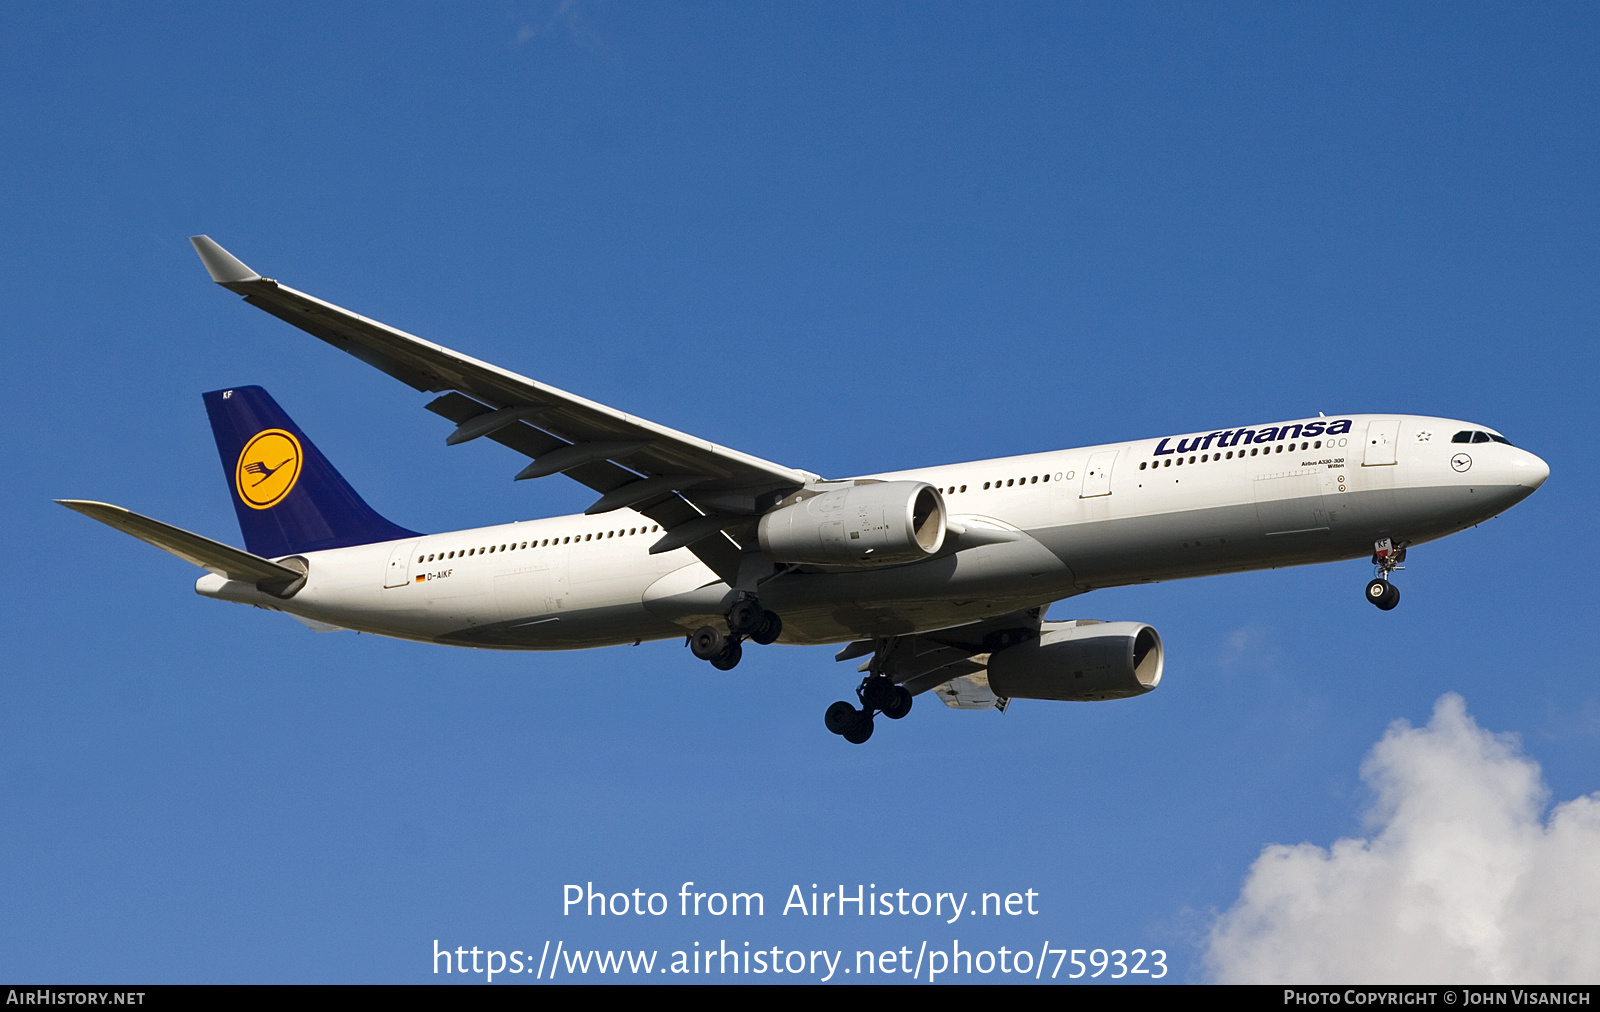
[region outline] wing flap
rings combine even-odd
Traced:
[[[482,436],[536,460],[569,444],[523,420],[517,420]],[[741,549],[718,530],[686,547],[731,587],[737,578]],[[640,481],[640,474],[606,459],[582,464],[563,473],[605,496]],[[636,503],[632,508],[668,531],[701,518],[703,514],[673,490],[667,489],[653,499]],[[429,410],[461,426],[494,410],[460,393],[450,393],[435,399],[427,406]],[[685,484],[701,480],[699,476],[685,476]]]
[[[994,693],[988,683],[987,668],[975,672],[963,674],[945,681],[933,691],[947,707],[954,709],[979,710],[996,709],[1004,711],[1008,701]]]

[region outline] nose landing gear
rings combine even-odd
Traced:
[[[1368,600],[1381,610],[1392,610],[1399,604],[1400,590],[1388,580],[1392,572],[1405,568],[1401,564],[1405,559],[1407,550],[1403,547],[1395,547],[1389,538],[1375,542],[1372,561],[1376,569],[1376,577],[1367,585],[1365,595]]]
[[[1381,578],[1375,578],[1367,584],[1366,593],[1367,599],[1381,610],[1391,610],[1396,607],[1399,601],[1400,593],[1396,586]]]

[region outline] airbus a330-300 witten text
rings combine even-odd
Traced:
[[[743,643],[845,644],[838,660],[865,658],[856,703],[837,701],[824,713],[827,729],[857,744],[871,736],[875,716],[903,718],[924,691],[956,709],[1003,709],[1014,699],[1089,701],[1138,696],[1159,686],[1166,658],[1153,627],[1134,621],[1044,620],[1048,604],[1099,588],[1371,556],[1376,573],[1364,593],[1378,609],[1394,609],[1400,593],[1390,578],[1411,547],[1480,524],[1530,495],[1549,476],[1546,462],[1480,423],[1399,414],[1323,416],[841,479],[776,464],[660,426],[434,344],[262,277],[204,235],[191,240],[214,281],[258,307],[420,391],[438,394],[426,407],[453,425],[447,444],[489,439],[528,459],[517,479],[566,475],[599,495],[583,514],[436,534],[406,530],[373,511],[262,388],[249,386],[206,392],[204,399],[247,550],[243,551],[106,503],[62,499],[62,504],[203,567],[198,594],[288,613],[314,628],[341,628],[438,644],[508,650],[576,649],[684,637],[693,655],[724,671],[740,663]]]

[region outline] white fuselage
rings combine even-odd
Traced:
[[[1101,587],[1365,557],[1379,538],[1414,545],[1470,527],[1521,501],[1545,480],[1549,469],[1537,456],[1502,442],[1451,443],[1458,431],[1493,432],[1473,423],[1417,416],[1353,415],[1097,446],[873,475],[873,479],[925,481],[940,488],[951,523],[1001,536],[964,549],[958,536],[940,554],[920,562],[866,569],[800,569],[783,573],[760,587],[763,604],[783,617],[783,643],[828,643],[942,628],[1033,607]],[[395,637],[499,649],[568,649],[675,637],[703,624],[720,624],[730,589],[686,549],[649,555],[663,533],[639,513],[621,511],[535,520],[303,555],[310,568],[304,586],[287,601],[215,575],[199,579],[197,593],[284,611],[317,622]]]

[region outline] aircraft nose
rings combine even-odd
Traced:
[[[1518,454],[1512,463],[1513,473],[1516,483],[1531,490],[1538,489],[1548,478],[1550,471],[1548,464],[1538,456],[1520,449]]]

